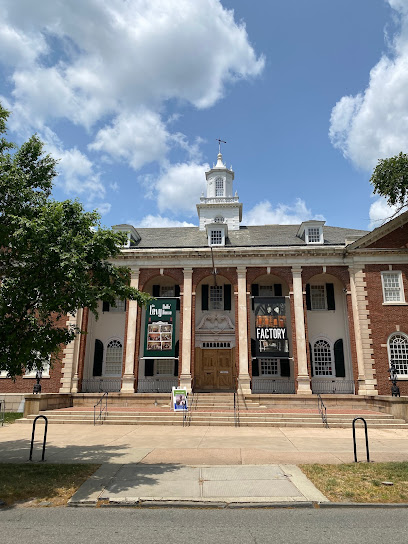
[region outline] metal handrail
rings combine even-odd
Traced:
[[[96,425],[96,421],[99,420],[102,422],[102,415],[104,411],[106,412],[105,417],[107,416],[108,412],[107,413],[107,408],[108,392],[104,392],[100,399],[99,400],[94,406],[94,426]],[[96,418],[96,409],[99,404],[100,405],[99,414],[98,418],[97,416]],[[105,406],[103,406],[103,401],[105,398]]]
[[[1,400],[3,401],[0,401],[0,416],[1,426],[5,425],[4,424],[5,418],[5,400]]]
[[[234,423],[235,427],[239,427],[240,426],[239,415],[239,402],[238,395],[236,391],[234,391]]]
[[[41,462],[42,461],[44,461],[45,453],[46,440],[47,436],[48,423],[48,419],[46,416],[42,415],[38,415],[34,420],[33,425],[31,443],[29,461],[32,461],[33,446],[34,444],[35,431],[36,423],[38,419],[43,418],[45,421],[45,425],[43,441],[42,456]]]
[[[361,420],[364,422],[365,430],[366,452],[366,456],[367,462],[370,462],[369,452],[368,437],[367,424],[366,420],[362,417],[357,417],[353,419],[352,427],[353,429],[353,434],[354,454],[354,458],[356,463],[358,462],[357,459],[356,435],[355,432],[355,424],[357,420]]]
[[[318,399],[318,409],[320,416],[321,416],[323,425],[327,428],[329,427],[327,419],[327,410],[325,405],[320,395],[320,394],[317,395]]]

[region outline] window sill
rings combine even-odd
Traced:
[[[385,306],[408,306],[408,303],[404,302],[399,302],[396,301],[392,302],[383,302],[382,305]]]
[[[25,375],[24,374],[23,379],[36,379],[36,376],[34,375]],[[41,379],[49,379],[50,377],[50,375],[45,375],[47,376],[42,376]]]

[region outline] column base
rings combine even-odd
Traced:
[[[122,378],[121,392],[126,393],[133,393],[135,392],[134,381],[135,383],[135,378],[133,374],[124,374]]]
[[[190,373],[185,373],[187,374],[182,374],[180,375],[179,386],[181,389],[186,389],[188,394],[192,392],[192,378]]]
[[[73,378],[72,383],[71,389],[71,393],[78,393],[78,376],[77,376]]]
[[[304,395],[312,395],[312,391],[310,385],[310,377],[308,376],[298,376],[297,380],[298,386],[297,390],[297,394]]]
[[[238,377],[238,390],[237,392],[244,395],[249,394],[251,394],[251,381],[249,375],[242,375]]]

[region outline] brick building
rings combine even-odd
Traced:
[[[130,267],[132,285],[153,295],[155,300],[149,309],[140,309],[135,302],[118,302],[115,308],[101,303],[98,321],[85,307],[69,319],[88,332],[64,349],[61,362],[45,373],[42,380],[43,392],[66,393],[112,391],[129,394],[141,392],[169,392],[174,384],[198,391],[239,391],[245,393],[284,393],[288,394],[337,393],[367,395],[388,395],[390,391],[389,368],[392,360],[398,372],[401,395],[408,395],[408,222],[408,211],[371,232],[326,226],[324,221],[306,221],[299,225],[241,226],[242,205],[233,190],[234,172],[226,167],[219,153],[215,166],[206,173],[207,193],[197,205],[200,226],[184,228],[134,228],[128,225],[116,225],[114,229],[127,232],[128,241],[116,263]],[[0,378],[0,392],[31,392],[34,378],[31,374],[13,382],[3,374]]]

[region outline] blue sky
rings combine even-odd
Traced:
[[[408,0],[132,0],[41,0],[40,4],[27,0],[2,0],[0,7],[0,102],[11,111],[9,138],[19,143],[37,131],[51,153],[61,159],[54,195],[56,199],[79,198],[87,209],[99,208],[104,225],[132,222],[136,227],[197,225],[195,206],[205,185],[205,171],[216,159],[218,137],[228,142],[223,147],[224,161],[235,170],[235,187],[244,205],[244,224],[293,223],[322,216],[331,225],[363,229],[376,226],[392,213],[383,200],[373,197],[369,179],[377,160],[408,149]]]

